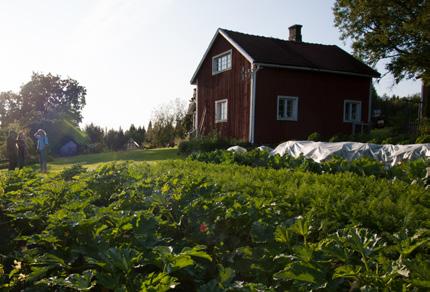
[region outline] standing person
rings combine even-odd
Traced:
[[[6,143],[7,157],[9,161],[9,165],[8,168],[9,170],[13,170],[15,169],[17,165],[18,155],[17,147],[16,143],[17,135],[15,131],[11,130],[8,135]]]
[[[47,152],[48,138],[46,133],[43,129],[39,129],[35,134],[34,136],[36,137],[37,141],[36,140],[37,146],[37,150],[39,153],[41,172],[47,173]]]
[[[18,149],[18,165],[19,169],[22,169],[25,164],[25,161],[27,153],[27,148],[25,140],[25,135],[24,131],[20,131],[17,138],[16,142]]]

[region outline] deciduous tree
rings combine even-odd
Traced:
[[[153,113],[152,118],[153,124],[151,123],[152,128],[148,127],[147,135],[148,141],[152,146],[160,147],[169,146],[175,143],[175,138],[184,138],[186,132],[183,124],[183,120],[186,115],[186,103],[180,99],[176,99],[168,104],[160,105]]]
[[[86,133],[92,144],[93,143],[103,143],[104,135],[104,130],[99,126],[97,126],[92,123],[88,125],[86,125],[84,130]]]
[[[86,93],[86,89],[75,80],[70,78],[63,79],[58,75],[33,73],[31,80],[21,87],[20,95],[22,99],[22,104],[20,112],[22,117],[27,123],[31,123],[35,121],[44,120],[66,119],[77,125],[82,121],[82,110],[86,103],[85,99]]]
[[[21,116],[20,112],[22,103],[22,99],[20,95],[9,91],[7,92],[0,92],[0,122],[2,128],[7,127],[9,124],[17,122],[20,120]]]
[[[430,2],[426,0],[337,0],[334,6],[335,24],[340,30],[342,39],[351,39],[354,52],[365,61],[370,64],[374,64],[383,59],[387,60],[387,69],[393,74],[397,81],[406,78],[422,77],[429,83],[430,65]]]
[[[386,60],[386,69],[394,75],[396,83],[405,78],[421,78],[425,87],[430,87],[430,1],[426,0],[337,0],[333,8],[335,19],[335,25],[340,29],[342,40],[351,39],[354,52],[357,56],[369,64],[373,65],[382,60]],[[424,99],[424,108],[429,108],[425,116],[430,117],[430,107],[425,105],[429,102]]]

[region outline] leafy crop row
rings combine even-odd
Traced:
[[[430,195],[421,185],[344,173],[319,175],[308,172],[245,167],[237,165],[213,165],[192,161],[168,161],[156,165],[140,164],[108,164],[93,172],[76,165],[58,175],[42,176],[27,169],[6,174],[1,177],[0,210],[0,286],[2,290],[55,291],[79,290],[114,291],[224,291],[345,290],[357,288],[402,290],[425,289],[430,287]]]
[[[248,152],[239,153],[223,150],[217,150],[210,152],[202,152],[194,153],[188,156],[188,160],[192,160],[211,163],[222,164],[235,164],[256,167],[261,167],[277,169],[286,169],[307,171],[317,173],[329,173],[350,172],[364,176],[374,176],[378,178],[399,179],[409,183],[415,183],[430,184],[430,180],[427,176],[427,172],[426,168],[430,166],[430,160],[425,158],[405,162],[392,167],[387,167],[382,163],[371,158],[363,157],[353,160],[350,162],[338,157],[334,157],[321,163],[318,163],[302,156],[297,158],[287,155],[283,156],[277,155],[269,155],[268,152],[256,149]]]

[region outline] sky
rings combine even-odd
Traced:
[[[86,106],[83,111],[84,120],[82,126],[91,122],[106,128],[128,128],[131,124],[147,126],[154,110],[161,105],[166,105],[178,98],[186,101],[192,96],[193,88],[190,84],[190,79],[216,31],[219,27],[252,34],[288,39],[288,27],[294,24],[302,24],[303,41],[336,45],[351,53],[350,45],[339,40],[340,33],[334,26],[332,8],[334,0],[317,1],[313,0],[233,0],[152,0],[0,0],[0,91],[18,91],[22,85],[30,80],[32,72],[51,73],[74,79],[87,88]],[[399,95],[404,96],[420,92],[420,81],[405,81],[395,85],[392,77],[388,75],[375,84],[378,94]],[[380,73],[386,72],[381,64],[377,68]]]

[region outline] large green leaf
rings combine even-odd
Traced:
[[[175,288],[179,283],[176,278],[164,273],[151,273],[145,277],[142,283],[140,288],[142,292],[164,292]]]
[[[202,245],[198,245],[191,248],[187,247],[186,247],[182,249],[181,254],[189,255],[189,256],[201,258],[208,260],[208,261],[212,261],[212,257],[206,252],[205,253],[206,246]]]
[[[275,230],[274,237],[275,237],[275,241],[286,244],[287,243],[289,242],[290,238],[287,227],[282,226],[277,226]]]
[[[355,279],[359,275],[361,271],[361,267],[357,267],[346,265],[344,266],[340,266],[336,268],[334,273],[333,276],[334,279],[339,278]]]
[[[94,271],[90,270],[86,270],[81,274],[71,274],[64,278],[56,277],[51,277],[47,279],[40,280],[37,284],[43,284],[47,285],[51,287],[61,287],[73,289],[79,291],[88,291],[95,287],[96,283],[95,281],[91,281],[94,275]]]

